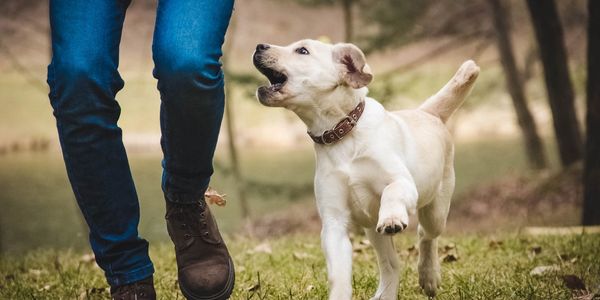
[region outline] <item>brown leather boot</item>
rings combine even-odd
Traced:
[[[125,285],[113,288],[111,288],[111,299],[116,300],[156,300],[156,295],[153,283],[153,278],[151,277],[140,281]]]
[[[167,211],[166,216],[168,232],[175,246],[178,271],[178,278],[180,289],[186,298],[192,300],[223,300],[228,298],[232,292],[234,284],[234,268],[232,260],[218,230],[217,225],[206,203],[203,201],[191,204],[180,204],[167,201]]]

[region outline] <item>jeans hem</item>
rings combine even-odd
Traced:
[[[108,284],[112,287],[116,287],[140,281],[144,279],[148,278],[152,276],[154,272],[154,268],[152,263],[124,274],[120,274],[113,276],[107,276],[107,280]]]
[[[207,189],[209,185],[210,179],[207,179],[199,185],[203,187],[201,188],[199,193],[193,193],[171,192],[164,192],[165,200],[171,203],[185,204],[189,204],[193,203],[202,202],[204,201],[204,194]]]
[[[196,194],[183,194],[169,193],[165,193],[165,200],[171,203],[184,204],[189,204],[193,203],[202,202],[204,201],[204,193],[195,195]]]

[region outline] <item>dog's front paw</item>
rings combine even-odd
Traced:
[[[439,267],[425,267],[419,266],[419,284],[420,286],[428,297],[435,297],[437,290],[441,284],[441,277]]]
[[[378,233],[388,235],[393,235],[400,232],[404,231],[408,226],[408,216],[403,221],[402,218],[394,216],[390,216],[386,218],[380,219],[377,225],[376,229]]]

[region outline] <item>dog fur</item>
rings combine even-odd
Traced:
[[[253,56],[255,66],[270,79],[272,85],[259,87],[257,97],[264,106],[283,107],[296,113],[312,134],[318,135],[334,126],[364,99],[366,105],[362,116],[353,130],[337,143],[328,145],[315,144],[316,157],[315,192],[317,206],[322,222],[321,240],[326,259],[329,283],[329,299],[352,299],[352,248],[348,232],[354,223],[362,227],[377,253],[380,277],[378,288],[373,299],[397,299],[400,267],[391,236],[406,229],[410,214],[418,215],[419,254],[418,269],[420,285],[427,296],[435,296],[441,281],[437,247],[437,241],[445,226],[455,182],[453,161],[454,149],[451,136],[444,123],[464,101],[479,73],[479,67],[471,60],[464,62],[452,79],[437,93],[425,101],[419,108],[389,112],[377,101],[367,96],[367,86],[374,78],[361,50],[352,44],[327,44],[312,40],[303,40],[284,47],[260,44]]]

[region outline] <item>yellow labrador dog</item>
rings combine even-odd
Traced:
[[[321,233],[322,245],[326,258],[330,288],[329,299],[342,300],[352,298],[352,250],[348,232],[353,223],[363,227],[377,254],[380,273],[380,280],[374,299],[397,299],[400,267],[391,236],[405,230],[409,223],[409,214],[417,213],[419,224],[418,228],[420,253],[418,267],[420,285],[428,296],[434,296],[441,280],[437,249],[437,239],[444,229],[455,184],[453,161],[454,151],[452,140],[445,123],[451,115],[464,101],[479,73],[479,67],[472,61],[466,61],[445,86],[416,109],[389,112],[378,102],[367,96],[367,86],[374,78],[361,50],[352,44],[327,44],[313,40],[303,40],[284,47],[264,44],[257,45],[253,58],[254,66],[270,80],[270,85],[258,87],[257,96],[261,104],[272,107],[283,107],[292,111],[306,124],[316,152],[315,192],[318,209],[323,225]]]

